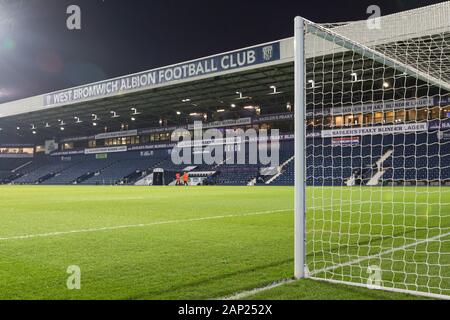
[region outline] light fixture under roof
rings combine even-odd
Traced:
[[[112,114],[112,118],[119,118],[120,116],[116,113],[118,112],[112,111],[109,112]]]
[[[184,103],[191,102],[191,99],[187,98],[185,99],[180,100]]]
[[[272,89],[272,92],[268,94],[271,95],[277,95],[282,93],[284,92],[278,91],[276,86],[272,85],[271,87],[270,85],[270,89]]]
[[[133,111],[132,115],[139,115],[142,113],[138,112],[139,111],[135,108],[131,108],[132,113]]]
[[[239,100],[243,100],[250,99],[252,98],[248,96],[244,96],[242,92],[240,91],[236,91],[236,94],[240,96],[239,97],[235,99]]]
[[[217,113],[221,113],[225,112],[225,109],[221,109],[217,110]]]
[[[177,115],[181,115],[181,112],[179,111],[176,112]]]

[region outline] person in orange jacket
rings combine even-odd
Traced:
[[[183,176],[183,178],[184,186],[188,186],[189,176],[187,172],[185,172]]]

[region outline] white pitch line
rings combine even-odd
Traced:
[[[273,283],[267,286],[250,290],[248,291],[244,291],[231,296],[220,299],[218,300],[241,300],[246,298],[250,296],[256,295],[256,294],[282,286],[298,281],[294,279],[284,279],[286,280],[281,280]]]
[[[74,234],[89,233],[105,231],[111,231],[123,229],[136,228],[141,228],[162,225],[205,221],[210,220],[214,220],[230,218],[253,216],[264,215],[286,212],[292,211],[294,209],[285,209],[283,210],[278,210],[258,212],[239,214],[216,216],[212,216],[208,217],[187,219],[163,221],[144,224],[140,224],[126,225],[106,227],[64,231],[25,235],[5,237],[0,237],[0,241],[25,240],[35,238],[41,238],[59,236]]]

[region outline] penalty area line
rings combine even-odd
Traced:
[[[43,238],[60,236],[76,234],[89,233],[99,232],[106,231],[112,231],[124,229],[132,229],[163,225],[176,224],[195,222],[233,218],[247,217],[250,216],[266,215],[293,211],[293,209],[284,209],[282,210],[277,210],[257,212],[248,213],[240,214],[235,214],[216,216],[212,216],[200,218],[174,220],[162,221],[144,224],[134,224],[117,226],[105,227],[83,229],[66,231],[62,231],[45,233],[14,236],[4,237],[0,237],[0,241],[26,240],[36,238]]]

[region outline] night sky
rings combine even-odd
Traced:
[[[333,22],[367,19],[366,9],[370,4],[380,5],[383,15],[415,8],[443,1],[409,0],[342,0],[336,1],[310,0],[242,0],[238,1],[230,0],[128,0],[0,0],[0,103],[153,68],[292,36],[294,15],[301,15],[315,22]],[[71,31],[66,28],[67,8],[71,3],[81,7],[81,30]]]

